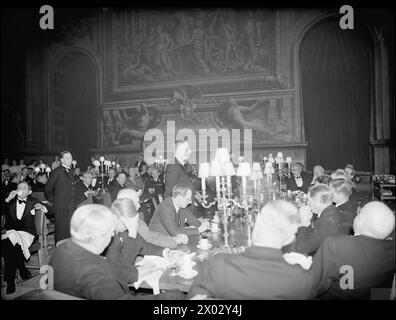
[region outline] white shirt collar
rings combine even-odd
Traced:
[[[62,165],[65,169],[70,170],[70,167],[68,167],[63,164]]]
[[[344,204],[349,201],[348,198],[347,200],[339,204],[335,204],[335,207],[338,207]]]
[[[26,206],[26,203],[20,203],[17,201],[16,214],[18,220],[21,220],[22,217]],[[26,199],[22,200],[20,201],[26,201]],[[21,200],[19,199],[18,199],[17,200]]]

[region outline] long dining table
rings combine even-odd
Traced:
[[[196,263],[193,269],[200,273],[203,267],[203,264],[214,255],[220,252],[231,253],[231,250],[243,246],[247,246],[247,224],[240,218],[227,223],[228,237],[228,243],[229,247],[224,247],[225,242],[224,235],[224,227],[222,223],[219,224],[219,231],[213,232],[214,231],[206,232],[206,234],[208,241],[211,246],[209,249],[201,250],[197,246],[204,235],[195,235],[189,236],[189,242],[185,245],[179,245],[176,249],[189,253],[195,252],[196,254],[193,259]],[[189,291],[197,276],[196,276],[191,279],[186,279],[176,274],[172,274],[171,268],[167,268],[163,273],[159,280],[159,290],[168,290],[177,289],[185,292]],[[139,288],[151,289],[152,288],[146,281],[142,281]]]

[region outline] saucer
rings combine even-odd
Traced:
[[[211,248],[212,246],[212,244],[208,244],[207,246],[203,246],[199,244],[198,243],[197,248],[198,248],[202,250],[207,250]]]
[[[192,270],[193,269],[186,271],[187,270],[183,270],[179,271],[177,275],[185,279],[191,279],[195,277],[198,273],[196,270]]]

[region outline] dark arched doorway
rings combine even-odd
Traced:
[[[308,143],[307,154],[307,166],[310,170],[314,165],[319,164],[330,170],[344,167],[346,163],[353,163],[357,170],[371,171],[369,146],[372,92],[372,70],[371,66],[373,45],[368,30],[360,27],[353,30],[341,30],[338,21],[327,20],[318,24],[308,31],[302,42],[300,49],[300,56],[302,99],[304,116],[305,134]]]
[[[52,104],[52,137],[51,141],[52,149],[58,151],[66,149],[71,151],[78,164],[81,169],[85,170],[90,163],[91,154],[90,149],[98,147],[98,132],[97,81],[97,71],[94,63],[88,55],[79,51],[74,51],[62,55],[50,77]]]

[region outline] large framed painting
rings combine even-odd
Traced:
[[[248,87],[280,89],[282,85],[282,75],[278,73],[277,51],[280,45],[276,27],[277,17],[276,10],[251,9],[247,10],[223,9],[172,9],[161,10],[124,10],[110,9],[106,11],[104,28],[105,32],[105,52],[106,96],[110,102],[134,92],[133,99],[152,97],[153,93],[157,96],[168,93],[171,88],[175,88],[187,82],[192,85],[198,85],[204,93],[226,90],[237,90]]]

